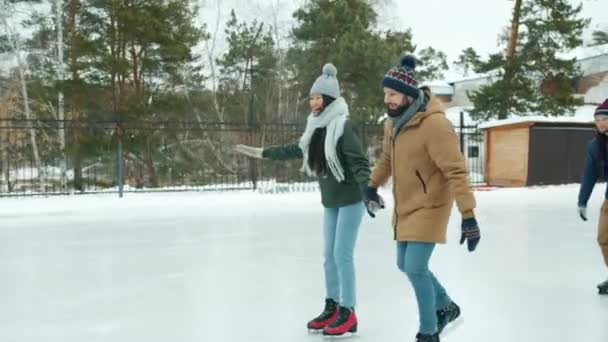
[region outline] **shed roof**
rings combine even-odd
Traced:
[[[590,105],[585,105],[577,108],[573,116],[567,116],[551,117],[534,115],[528,116],[513,116],[507,119],[490,121],[479,125],[479,129],[485,129],[524,124],[528,124],[533,125],[538,123],[549,124],[555,124],[561,126],[566,126],[570,124],[577,126],[594,123],[593,114],[597,106]]]

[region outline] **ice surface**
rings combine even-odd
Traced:
[[[12,198],[0,199],[0,342],[60,341],[65,342],[201,341],[210,342],[299,342],[322,341],[323,337],[306,333],[305,322],[320,312],[324,297],[322,270],[322,210],[317,193],[264,194],[249,192],[169,193],[127,194],[122,200],[113,195],[101,195],[37,198]],[[454,210],[449,228],[449,243],[437,248],[430,266],[463,310],[463,322],[441,340],[471,342],[608,341],[608,297],[597,296],[595,285],[608,276],[596,243],[596,228],[602,191],[597,188],[590,204],[590,220],[584,224],[576,214],[577,185],[528,189],[501,189],[476,193],[482,238],[477,252],[471,254],[457,244],[460,218]],[[363,222],[356,252],[359,330],[355,342],[413,341],[418,320],[414,296],[406,277],[395,267],[395,246],[391,238],[389,210]],[[390,208],[390,191],[383,190]]]

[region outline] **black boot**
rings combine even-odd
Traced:
[[[334,321],[338,317],[339,311],[339,307],[337,303],[332,299],[326,299],[325,303],[325,307],[322,313],[318,316],[312,320],[308,322],[307,327],[308,329],[317,330],[322,330]]]
[[[422,334],[418,333],[416,336],[416,342],[440,342],[439,335],[439,333],[432,334]]]
[[[444,329],[447,325],[455,320],[459,317],[461,312],[459,307],[456,303],[452,302],[445,308],[441,309],[436,312],[437,316],[437,321],[438,333],[441,334]]]
[[[608,280],[604,281],[604,282],[597,285],[598,291],[598,293],[603,295],[608,294]]]

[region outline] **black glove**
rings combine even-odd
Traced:
[[[470,252],[474,251],[480,240],[480,232],[477,221],[473,216],[469,218],[465,218],[462,220],[461,231],[462,232],[460,242],[461,246],[466,239],[467,242],[467,247]]]
[[[369,186],[365,186],[363,193],[364,204],[366,208],[369,215],[373,218],[375,218],[375,212],[379,210],[385,208],[384,202],[381,196],[379,196],[377,192],[377,188],[374,188]]]
[[[587,210],[586,206],[583,206],[579,205],[578,208],[578,213],[580,217],[583,221],[587,221]]]

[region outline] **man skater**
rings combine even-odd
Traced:
[[[418,305],[420,324],[417,342],[438,342],[440,334],[447,325],[460,316],[460,308],[450,298],[444,288],[429,269],[428,264],[436,244],[446,242],[446,231],[454,200],[463,217],[461,243],[467,241],[469,251],[474,251],[480,239],[480,232],[474,215],[475,201],[469,182],[464,158],[459,149],[459,141],[449,120],[445,117],[442,105],[438,99],[433,96],[428,88],[418,88],[415,71],[415,59],[411,56],[405,56],[399,65],[390,69],[383,79],[384,99],[390,119],[385,123],[383,149],[380,159],[374,167],[366,193],[366,203],[380,203],[376,189],[386,183],[389,177],[393,177],[394,211],[393,218],[394,238],[397,242],[397,267],[406,274],[414,289]]]
[[[578,202],[578,209],[579,215],[585,222],[587,219],[586,207],[594,187],[599,177],[608,175],[607,150],[608,120],[608,98],[594,111],[594,116],[597,133],[595,138],[588,143],[586,158],[584,164],[584,171],[580,187]],[[608,266],[608,199],[608,187],[605,194],[605,199],[601,207],[597,238],[606,266]],[[608,294],[608,279],[597,286],[600,294]]]

